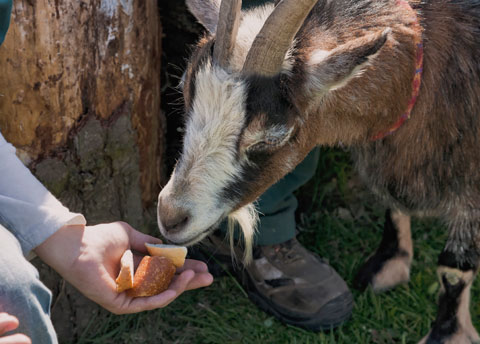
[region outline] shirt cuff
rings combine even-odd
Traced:
[[[16,236],[20,243],[22,248],[23,254],[28,257],[33,249],[42,243],[61,228],[66,225],[85,225],[86,221],[83,215],[71,212],[66,208],[62,206],[56,207],[39,205],[0,195],[0,223]]]

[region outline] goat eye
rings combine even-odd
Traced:
[[[254,144],[249,147],[248,147],[247,151],[252,152],[256,151],[260,151],[265,150],[268,146],[268,144],[266,142],[262,141]]]
[[[289,128],[281,126],[277,126],[279,127],[274,127],[267,131],[263,133],[260,140],[252,144],[246,148],[247,152],[256,152],[260,153],[265,152],[265,153],[272,152],[278,148],[284,145],[289,141],[292,136],[293,127]],[[259,133],[255,133],[249,137],[260,139]]]
[[[263,142],[268,145],[271,146],[275,146],[281,143],[281,140],[277,137],[267,137]]]
[[[264,151],[275,148],[279,145],[281,141],[279,139],[275,138],[265,138],[264,140],[256,143],[250,146],[247,150],[250,151],[256,151],[256,152],[260,151]]]

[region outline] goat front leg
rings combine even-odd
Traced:
[[[357,289],[363,290],[370,284],[375,291],[387,290],[401,283],[408,282],[410,275],[410,267],[413,256],[410,223],[410,217],[398,210],[387,210],[382,240],[380,245],[375,254],[367,260],[357,274],[354,282]]]
[[[421,340],[420,344],[465,344],[480,343],[480,338],[472,323],[469,309],[470,299],[470,290],[478,265],[478,255],[476,249],[461,250],[460,254],[444,249],[439,258],[439,266],[437,271],[441,286],[440,294],[438,304],[438,311],[436,319],[432,325],[432,329],[426,337]]]

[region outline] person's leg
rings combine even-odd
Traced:
[[[51,292],[39,279],[39,274],[35,267],[27,261],[23,255],[19,242],[7,229],[0,225],[0,312],[6,312],[18,318],[20,323],[18,328],[11,333],[22,333],[30,337],[33,344],[59,343],[52,323],[50,317]]]
[[[254,241],[256,246],[272,245],[282,243],[296,237],[296,229],[295,212],[298,206],[298,202],[294,194],[295,191],[313,177],[319,160],[320,148],[315,148],[307,156],[294,170],[268,189],[265,193],[260,196],[256,204],[256,208],[259,214],[259,223],[258,223]],[[227,234],[227,221],[224,221],[220,227],[221,232]],[[240,231],[238,226],[235,231],[235,238],[238,239],[238,235]]]
[[[307,156],[294,170],[268,189],[258,200],[257,208],[260,215],[260,219],[255,240],[256,245],[262,246],[282,243],[294,238],[296,233],[296,227],[295,214],[298,204],[297,200],[293,193],[296,190],[313,177],[319,160],[319,148],[315,148]]]

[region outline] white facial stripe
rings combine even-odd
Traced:
[[[225,216],[229,217],[229,232],[233,234],[232,220],[237,222],[243,232],[245,243],[244,262],[251,262],[253,238],[258,216],[253,204],[249,204],[230,214],[234,205],[229,202],[218,205],[218,197],[226,186],[240,173],[241,162],[237,156],[237,144],[245,123],[246,85],[242,82],[235,79],[224,71],[208,63],[198,71],[196,77],[195,96],[186,126],[183,154],[180,162],[170,180],[161,193],[170,202],[179,204],[190,211],[191,215],[188,225],[181,234],[177,234],[174,239],[178,242],[185,242],[192,244],[202,239],[208,234],[207,230]],[[181,190],[182,184],[185,190]]]
[[[197,73],[195,81],[195,96],[186,126],[186,131],[184,139],[184,147],[181,162],[175,173],[175,178],[184,182],[188,185],[188,193],[189,203],[195,204],[195,208],[201,211],[208,209],[216,209],[217,198],[225,186],[240,173],[240,163],[237,159],[237,143],[245,122],[246,85],[221,69],[207,63]],[[212,219],[213,223],[218,219]]]

